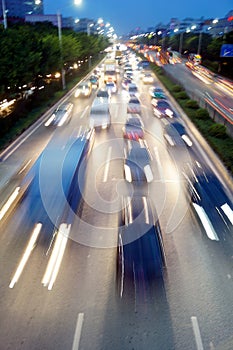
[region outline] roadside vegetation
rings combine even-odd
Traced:
[[[200,53],[202,57],[202,65],[206,67],[215,73],[219,74],[228,78],[233,79],[233,57],[220,57],[221,46],[224,44],[233,44],[233,31],[229,32],[230,33],[225,33],[221,36],[217,37],[213,37],[209,34],[205,33],[202,33],[202,37],[200,49]],[[161,39],[161,35],[143,37],[139,38],[137,44],[147,45],[148,47],[151,45],[156,45],[161,47],[170,48],[171,50],[179,52],[180,48],[183,57],[188,57],[189,53],[196,53],[199,45],[199,33],[182,33],[182,49],[180,46],[181,34],[176,34],[162,38]]]
[[[224,125],[216,123],[211,119],[207,110],[199,107],[196,101],[190,99],[182,87],[172,82],[164,73],[162,68],[155,65],[151,64],[152,69],[158,78],[166,88],[172,95],[177,101],[187,115],[190,119],[196,126],[201,133],[212,148],[219,156],[222,160],[228,170],[233,174],[233,140],[226,132],[226,128]]]
[[[107,38],[103,36],[91,35],[84,33],[77,33],[68,29],[63,29],[62,34],[62,51],[60,45],[57,30],[58,29],[49,23],[38,23],[34,25],[28,24],[18,24],[8,28],[7,31],[0,27],[0,42],[1,46],[0,65],[0,108],[1,106],[1,101],[14,99],[15,103],[6,110],[0,109],[0,149],[4,148],[41,116],[49,108],[53,105],[88,73],[94,65],[101,61],[104,56],[103,50],[110,45]],[[62,89],[61,76],[56,77],[56,73],[61,72],[62,66],[65,72],[66,90]],[[34,90],[29,90],[33,87]]]

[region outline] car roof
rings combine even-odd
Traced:
[[[109,95],[107,91],[105,90],[99,90],[97,93],[97,97],[109,97]]]

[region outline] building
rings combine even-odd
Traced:
[[[58,16],[62,17],[61,18],[61,27],[64,28],[72,28],[73,30],[74,24],[74,19],[71,17],[64,18],[62,15],[55,14],[45,15],[29,14],[25,16],[25,22],[35,23],[38,22],[49,22],[53,24],[54,26],[58,26]]]
[[[7,18],[15,18],[15,17],[19,18],[24,19],[26,15],[33,14],[43,14],[44,12],[43,4],[43,0],[2,0],[0,3],[0,8],[1,18],[3,12],[2,7],[3,3],[5,5],[5,9],[7,14]]]
[[[96,27],[96,22],[94,20],[86,18],[80,18],[82,19],[75,20],[74,29],[77,32],[84,32],[90,34],[94,34],[96,31],[95,25]]]

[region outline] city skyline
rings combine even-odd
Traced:
[[[44,0],[44,14],[53,14],[60,11],[64,17],[71,16],[75,18],[85,18],[96,19],[100,17],[104,19],[105,22],[110,22],[118,35],[126,34],[138,27],[145,30],[149,27],[152,27],[161,22],[165,24],[169,22],[171,18],[177,18],[181,20],[189,17],[197,19],[202,17],[207,18],[222,18],[226,16],[226,14],[232,10],[232,3],[228,0],[220,9],[218,0],[213,0],[210,7],[207,1],[196,0],[194,8],[191,8],[189,3],[185,0],[179,0],[179,6],[173,1],[168,1],[160,4],[156,7],[153,0],[148,0],[142,4],[139,0],[134,1],[130,0],[126,1],[120,0],[116,2],[110,2],[106,0],[97,0],[94,2],[90,0],[82,0],[82,4],[79,6],[75,6],[72,1],[58,0],[55,4],[48,0]]]

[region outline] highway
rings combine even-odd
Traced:
[[[46,194],[43,190],[43,182],[34,190],[29,187],[15,207],[0,220],[0,264],[1,268],[0,283],[0,349],[34,349],[55,350],[124,349],[135,350],[148,349],[171,350],[231,350],[233,346],[232,323],[233,306],[232,299],[232,277],[233,269],[232,252],[220,242],[210,240],[200,224],[191,207],[182,175],[183,165],[194,160],[208,166],[214,173],[216,168],[186,125],[193,143],[191,148],[171,148],[165,142],[163,135],[164,122],[153,115],[148,89],[151,85],[143,84],[135,71],[135,80],[139,88],[143,122],[145,126],[145,138],[153,158],[152,167],[154,179],[150,184],[136,188],[130,183],[125,183],[123,170],[124,144],[122,129],[126,120],[127,98],[126,93],[121,87],[119,76],[118,93],[112,96],[110,106],[112,124],[109,130],[96,131],[94,145],[88,160],[83,191],[83,200],[70,227],[65,227],[64,234],[59,235],[55,226],[52,209],[60,207],[56,196],[51,203],[46,203]],[[163,235],[167,263],[163,281],[156,280],[150,286],[144,280],[124,286],[123,295],[119,294],[117,287],[116,269],[118,222],[122,196],[131,196],[136,191],[148,195],[154,203],[158,213]],[[75,99],[73,95],[68,98],[75,105],[73,117],[68,125],[60,128],[46,128],[43,122],[34,133],[0,164],[2,179],[1,203],[23,179],[26,172],[45,147],[56,146],[56,150],[62,153],[68,141],[88,126],[88,115],[95,92],[90,99]],[[28,257],[24,262],[22,271],[16,275],[26,249],[29,244]],[[232,189],[224,188],[232,201],[233,195]],[[52,260],[56,260],[51,273],[47,272]],[[184,67],[176,65],[169,68],[181,71]],[[58,238],[58,251],[55,252]],[[52,172],[48,165],[48,173]],[[79,181],[84,181],[81,175]]]
[[[172,65],[168,64],[164,66],[165,71],[174,76],[177,82],[183,86],[185,90],[199,98],[206,98],[221,110],[229,119],[229,120],[233,121],[233,94],[232,89],[222,82],[224,81],[210,74],[204,67],[200,66],[195,67],[195,69],[191,69],[186,66],[184,62],[182,64],[178,64]]]

